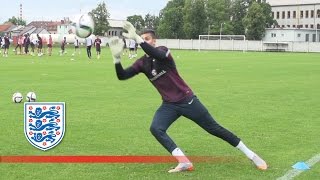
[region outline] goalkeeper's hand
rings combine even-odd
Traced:
[[[111,37],[109,40],[109,45],[113,58],[113,60],[114,64],[120,63],[122,51],[123,51],[124,43],[123,41],[116,36],[115,37]]]
[[[144,41],[137,33],[136,35],[136,30],[134,26],[128,21],[125,21],[124,24],[123,28],[129,32],[127,33],[122,33],[123,36],[129,39],[133,39],[134,40],[139,44],[143,43]]]

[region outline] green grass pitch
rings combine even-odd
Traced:
[[[177,164],[173,163],[153,164],[6,164],[0,164],[0,179],[200,179],[275,179],[284,175],[295,162],[307,160],[320,152],[320,54],[236,52],[202,52],[182,50],[172,50],[180,74],[219,123],[236,134],[252,149],[264,158],[270,166],[268,170],[263,172],[256,169],[242,153],[221,140],[210,135],[188,119],[181,118],[172,125],[168,132],[178,145],[190,156],[209,156],[230,159],[224,162],[194,163],[195,171],[175,174],[170,174],[166,171]],[[11,48],[9,58],[0,57],[0,121],[1,125],[0,138],[0,155],[164,155],[169,155],[150,133],[149,128],[154,113],[161,103],[160,96],[143,74],[123,82],[117,80],[109,49],[102,48],[102,58],[97,60],[93,49],[93,59],[89,61],[83,48],[80,56],[71,57],[71,47],[65,56],[58,56],[58,49],[54,49],[53,56],[38,57],[13,55]],[[38,102],[66,102],[66,133],[61,143],[56,147],[46,152],[34,148],[25,138],[23,128],[23,103],[17,105],[11,101],[12,94],[18,91],[25,96],[28,91],[36,92]],[[301,174],[297,179],[318,179],[320,172],[319,162],[309,170]],[[122,64],[126,67],[134,61],[124,57]],[[139,56],[144,53],[139,49]]]

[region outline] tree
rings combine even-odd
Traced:
[[[271,27],[273,25],[277,25],[277,21],[273,19],[275,18],[272,17],[272,9],[269,3],[264,2],[260,2],[262,3],[260,4],[263,10],[263,13],[266,18],[266,19],[265,23],[267,27]]]
[[[246,35],[247,39],[252,40],[260,40],[263,38],[265,31],[266,23],[266,17],[263,13],[263,9],[259,3],[255,2],[253,2],[249,8],[247,14],[243,20],[244,26],[246,30]]]
[[[144,28],[145,24],[144,20],[141,15],[132,15],[134,16],[129,16],[127,17],[127,21],[128,21],[133,24],[133,26],[137,29],[135,30],[140,31]]]
[[[16,18],[14,15],[11,19],[10,17],[7,22],[11,22],[12,24],[17,25],[25,26],[26,25],[26,21],[20,18]]]
[[[230,8],[230,0],[223,0],[225,1],[217,0],[207,0],[206,3],[206,12],[207,20],[208,34],[218,34],[220,33],[220,29],[222,26],[222,31],[226,34],[233,34],[232,30],[232,26],[230,22],[230,12],[229,14]]]
[[[185,37],[185,34],[183,30],[183,11],[185,0],[171,0],[170,2],[169,0],[165,8],[161,10],[159,18],[159,25],[157,31],[158,36],[162,38],[176,38],[176,39]]]
[[[197,39],[200,34],[205,34],[207,31],[207,22],[206,24],[207,15],[205,11],[204,12],[205,6],[205,0],[186,0],[183,12],[184,12],[184,24],[183,28],[187,38],[196,39]]]
[[[109,28],[109,23],[107,19],[111,16],[110,15],[106,7],[106,5],[103,1],[102,3],[99,3],[97,8],[93,9],[90,13],[92,16],[94,20],[95,24],[95,26],[93,34],[98,35],[104,36],[107,31]]]
[[[231,23],[233,27],[233,33],[236,35],[244,35],[245,33],[245,28],[243,24],[243,20],[247,13],[247,10],[249,6],[249,2],[246,0],[236,0],[232,1],[230,14],[231,16]]]
[[[152,29],[156,31],[157,31],[157,27],[159,26],[159,17],[158,17],[154,15],[147,14],[145,17],[144,21],[145,23],[145,28]]]

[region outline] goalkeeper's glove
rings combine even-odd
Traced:
[[[134,26],[131,23],[127,21],[125,21],[124,24],[123,28],[129,32],[127,33],[123,33],[122,35],[127,38],[129,39],[133,39],[134,40],[139,44],[143,43],[144,41],[137,33],[136,35],[136,30]]]
[[[109,45],[113,59],[114,64],[120,63],[122,51],[123,51],[124,43],[123,41],[116,36],[115,37],[111,37],[109,40]]]

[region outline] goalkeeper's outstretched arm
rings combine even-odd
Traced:
[[[168,52],[166,52],[154,47],[149,44],[145,42],[144,42],[140,44],[141,48],[143,49],[145,53],[154,58],[158,60],[164,60],[168,57],[169,53],[169,49]]]
[[[115,66],[117,76],[119,80],[126,80],[136,75],[136,74],[135,70],[131,67],[127,68],[128,69],[123,69],[122,65],[120,64],[122,63],[116,63]]]

